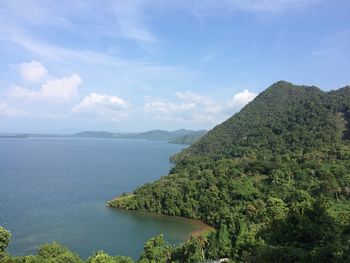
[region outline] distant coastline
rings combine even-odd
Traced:
[[[37,138],[41,137],[54,138],[66,138],[70,137],[75,138],[95,138],[118,139],[137,139],[155,141],[165,141],[171,143],[177,144],[190,145],[197,141],[208,132],[205,130],[197,130],[199,131],[191,130],[182,129],[173,131],[157,130],[153,130],[144,132],[136,133],[131,132],[127,133],[121,133],[102,131],[84,131],[72,134],[51,134],[29,133],[0,133],[0,138]]]
[[[0,139],[18,139],[16,138],[25,139],[29,137],[25,135],[0,135]]]

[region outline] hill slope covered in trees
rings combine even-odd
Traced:
[[[186,149],[174,158],[180,160],[189,156],[202,155],[217,159],[222,157],[235,158],[263,159],[280,158],[289,156],[294,159],[309,154],[317,154],[320,150],[325,151],[339,143],[339,139],[344,135],[346,118],[348,114],[350,87],[327,93],[322,91],[316,87],[296,86],[287,82],[280,81],[272,85],[236,114],[212,130],[196,144]]]
[[[350,201],[350,185],[349,110],[350,86],[331,92],[324,92],[316,87],[297,86],[281,81],[274,84],[262,93],[238,113],[206,134],[203,138],[173,158],[176,164],[169,174],[153,183],[142,186],[135,190],[132,195],[113,200],[108,204],[111,206],[201,219],[219,229],[218,234],[211,234],[202,242],[203,258],[212,259],[223,257],[228,257],[238,262],[348,262],[350,258]]]

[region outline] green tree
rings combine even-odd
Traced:
[[[189,241],[185,242],[185,243],[183,246],[183,255],[182,262],[191,263],[203,262],[205,260],[203,257],[202,251],[202,247],[200,242],[198,239],[198,238],[191,237]]]
[[[267,206],[268,216],[273,220],[278,220],[283,219],[286,215],[288,211],[288,209],[284,201],[281,199],[273,197],[269,197],[267,201]]]
[[[115,257],[110,256],[104,252],[102,251],[98,251],[94,256],[90,257],[87,261],[87,263],[132,263],[134,262],[131,258],[122,256],[113,256]]]
[[[54,243],[41,246],[38,251],[38,256],[41,258],[50,262],[59,263],[82,263],[83,261],[74,253],[67,249],[67,248],[56,242],[54,242]]]
[[[0,256],[4,253],[7,247],[10,242],[11,235],[10,232],[5,229],[4,228],[0,226]]]
[[[153,238],[152,238],[145,243],[143,250],[140,257],[140,262],[162,263],[163,263],[167,262],[170,258],[171,254],[170,246],[165,242],[163,235],[159,235]]]
[[[216,232],[211,232],[208,237],[207,246],[206,248],[207,256],[210,259],[215,259],[219,257],[219,249],[217,245],[217,243]]]
[[[231,239],[226,225],[221,225],[221,226],[218,232],[217,233],[217,239],[218,255],[220,258],[225,257],[229,257],[232,249]]]

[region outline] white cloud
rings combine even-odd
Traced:
[[[251,101],[255,98],[257,94],[250,92],[246,89],[242,92],[238,93],[233,96],[232,100],[232,104],[235,105],[239,105],[243,106]]]
[[[186,91],[184,92],[176,92],[175,95],[180,99],[184,101],[191,102],[193,102],[201,104],[208,105],[212,103],[212,101],[210,98],[203,96],[197,94],[190,91]]]
[[[147,98],[147,101],[144,107],[145,112],[148,113],[154,117],[158,119],[170,120],[175,119],[186,119],[186,114],[196,109],[197,105],[194,103],[185,103],[183,102],[178,104],[174,103],[162,98],[152,99],[154,98]]]
[[[231,100],[225,101],[214,100],[208,97],[197,94],[190,91],[178,92],[175,94],[178,101],[174,102],[163,98],[153,98],[147,97],[144,107],[144,111],[148,114],[157,119],[173,121],[191,121],[203,123],[216,124],[221,122],[233,114],[246,104],[255,98],[256,94],[248,91],[247,89],[242,92],[235,94]]]
[[[40,62],[33,60],[31,62],[27,63],[21,63],[19,67],[20,69],[21,75],[24,80],[31,82],[39,82],[44,79],[47,75],[47,70]]]
[[[79,113],[91,118],[102,118],[106,120],[114,121],[118,121],[127,117],[128,115],[128,111],[131,107],[128,102],[116,96],[112,96],[104,94],[92,93],[86,97],[76,106],[71,110],[75,113]]]
[[[46,98],[51,98],[66,99],[64,100],[70,99],[74,97],[77,97],[77,92],[79,85],[83,82],[78,74],[74,74],[67,78],[56,79],[50,80],[43,84],[41,90],[39,91],[40,95]]]
[[[41,113],[35,112],[37,113],[24,111],[22,110],[14,109],[13,107],[9,107],[7,103],[4,101],[0,101],[0,116],[4,116],[13,118],[26,117],[34,118],[39,119],[47,119],[51,118],[56,119],[66,119],[67,117],[68,116],[62,114],[48,113],[50,112]]]
[[[54,100],[52,99],[67,100],[77,97],[78,93],[77,94],[78,88],[82,82],[81,78],[78,74],[74,74],[69,77],[65,78],[58,78],[52,79],[47,81],[42,84],[40,90],[36,91],[18,86],[14,86],[10,91],[10,95],[14,97],[20,97],[28,99],[35,99]]]

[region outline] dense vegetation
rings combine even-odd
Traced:
[[[277,82],[260,95],[240,112],[216,127],[200,140],[173,158],[177,163],[167,176],[151,184],[147,184],[135,190],[132,195],[116,199],[108,203],[112,206],[201,219],[226,233],[226,242],[218,242],[216,233],[210,234],[201,244],[203,251],[202,260],[228,257],[237,262],[350,262],[350,183],[349,112],[350,86],[327,94],[315,87],[295,86],[286,82]]]
[[[329,152],[335,145],[344,142],[339,140],[343,134],[348,115],[350,86],[334,92],[326,93],[315,87],[295,86],[290,83],[279,81],[260,94],[239,112],[212,130],[205,136],[191,147],[186,149],[173,159],[178,161],[191,156],[208,156],[215,159],[224,158],[244,158],[269,160],[274,157],[279,159],[288,158],[296,159],[308,155],[324,155],[329,156]]]

